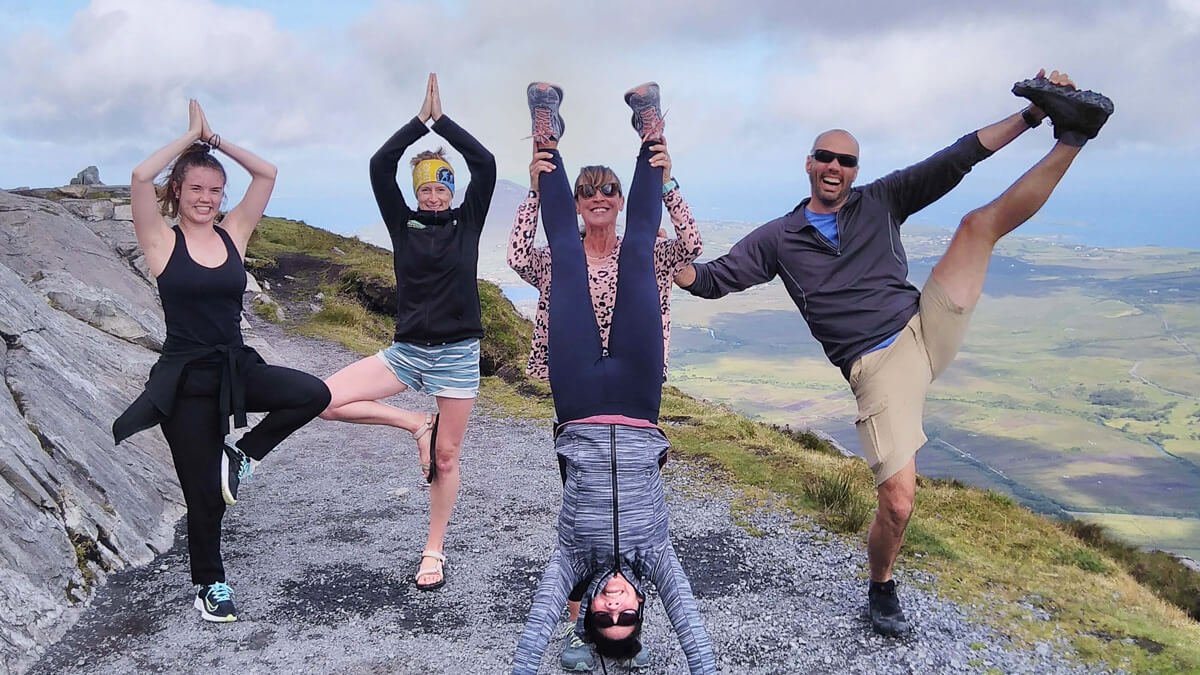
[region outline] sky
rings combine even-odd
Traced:
[[[1089,143],[1046,207],[1022,232],[1059,235],[1092,245],[1200,247],[1200,76],[1200,0],[963,3],[956,0],[811,3],[792,0],[609,0],[603,3],[534,1],[278,0],[0,0],[0,188],[62,185],[87,165],[97,165],[103,182],[124,185],[140,160],[186,131],[188,97],[199,99],[214,131],[278,165],[279,177],[268,212],[347,234],[370,233],[381,223],[366,175],[369,156],[420,109],[428,72],[438,72],[444,111],[497,155],[499,177],[527,186],[531,127],[523,93],[528,82],[545,79],[563,86],[566,129],[561,147],[570,172],[585,164],[609,164],[628,182],[638,144],[621,94],[632,86],[652,79],[661,85],[674,171],[699,220],[756,223],[783,214],[810,192],[802,164],[816,133],[833,127],[851,130],[862,144],[859,184],[928,156],[962,135],[1021,109],[1010,87],[1043,67],[1067,71],[1080,86],[1110,95],[1117,111],[1098,138]],[[959,188],[908,222],[953,227],[964,213],[991,200],[1051,147],[1053,130],[1045,123],[977,167]],[[248,176],[229,165],[231,200],[241,196]],[[452,155],[462,186],[468,177],[460,159]],[[430,133],[412,151],[439,145]]]

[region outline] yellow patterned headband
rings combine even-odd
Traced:
[[[415,194],[421,185],[428,183],[435,182],[445,185],[450,192],[454,194],[454,174],[452,168],[446,161],[439,159],[426,159],[419,162],[413,169],[413,189]]]

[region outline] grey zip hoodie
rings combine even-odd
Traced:
[[[558,542],[534,597],[530,614],[514,656],[513,674],[535,675],[571,589],[582,579],[592,579],[580,610],[587,612],[589,602],[619,565],[623,576],[645,597],[644,582],[654,584],[685,654],[691,673],[716,673],[711,641],[704,627],[688,581],[669,539],[669,520],[659,462],[669,445],[659,429],[603,424],[569,424],[556,440],[556,449],[567,470],[558,527]]]

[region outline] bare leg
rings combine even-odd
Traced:
[[[1004,236],[1026,221],[1043,206],[1079,152],[1081,148],[1057,143],[1048,154],[996,199],[984,206],[973,211],[963,218],[945,254],[932,271],[932,275],[957,305],[967,308],[973,307],[980,297],[987,269],[994,246]]]
[[[387,425],[413,432],[423,422],[425,414],[401,409],[382,403],[377,400],[405,391],[408,387],[397,379],[389,366],[376,357],[370,356],[348,365],[324,381],[331,391],[331,403],[320,415],[322,419],[364,424]]]
[[[999,240],[1034,215],[1045,203],[1079,152],[1080,148],[1057,143],[1052,150],[996,199],[963,218],[945,254],[932,271],[932,275],[954,303],[965,308],[973,307],[980,297],[992,251]],[[915,457],[907,466],[877,487],[879,507],[868,535],[868,557],[872,581],[885,582],[892,578],[892,569],[913,510],[916,486]]]
[[[391,368],[374,355],[348,365],[328,378],[325,382],[331,393],[331,403],[319,416],[323,419],[362,424],[387,425],[413,434],[426,419],[425,413],[401,409],[382,403],[377,400],[405,391],[408,387],[396,377]],[[429,434],[417,441],[419,462],[423,465],[429,464]]]
[[[462,399],[437,397],[439,416],[436,444],[437,466],[436,476],[430,486],[430,523],[428,537],[424,550],[440,552],[444,550],[444,539],[460,485],[459,459],[461,447],[467,424],[475,399]],[[442,576],[440,569],[417,577],[417,585],[435,584]]]
[[[905,467],[878,486],[877,491],[879,506],[868,533],[868,557],[871,581],[882,582],[891,579],[893,566],[903,541],[905,530],[913,511],[916,483],[915,457]]]

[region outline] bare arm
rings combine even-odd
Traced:
[[[215,149],[223,152],[246,170],[251,176],[251,182],[241,201],[226,215],[221,224],[231,236],[240,254],[244,259],[248,242],[263,215],[273,190],[278,168],[249,151],[221,138],[212,132],[201,110],[202,129],[201,137]]]
[[[160,211],[154,180],[161,172],[185,150],[200,138],[203,126],[203,115],[198,103],[193,99],[189,103],[189,127],[185,134],[153,153],[133,170],[131,178],[131,205],[135,235],[152,274],[156,276],[162,272],[168,262],[174,242],[170,229]]]

